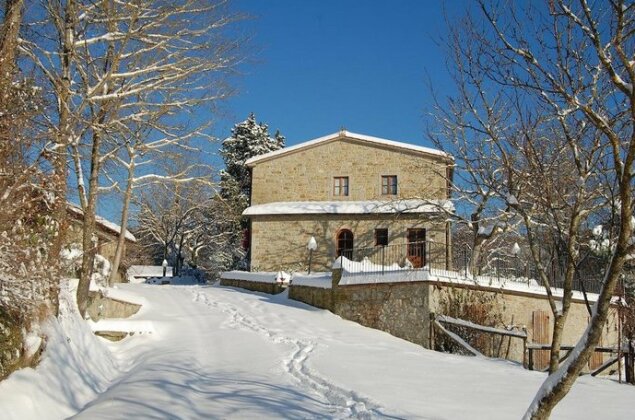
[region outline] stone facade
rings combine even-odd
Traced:
[[[97,245],[97,253],[103,256],[110,261],[114,260],[117,244],[117,236],[106,230],[99,227],[99,225],[96,225]],[[82,221],[77,219],[72,219],[67,232],[66,242],[69,244],[75,243],[80,244],[82,243]],[[124,249],[124,256],[125,254],[125,247]]]
[[[338,200],[349,201],[372,200],[386,200],[392,198],[424,197],[430,199],[447,199],[446,172],[449,160],[440,156],[363,141],[343,135],[334,140],[295,150],[287,154],[279,154],[255,163],[252,168],[252,188],[251,205],[274,202],[297,201],[325,201]],[[388,197],[382,194],[382,176],[396,175],[398,180],[397,195]],[[349,176],[349,196],[333,196],[333,177]]]
[[[252,162],[247,163],[252,173],[251,207],[271,203],[302,202],[345,202],[390,201],[415,198],[431,200],[446,200],[448,196],[447,181],[451,158],[437,151],[404,144],[368,141],[366,137],[346,132],[341,132],[322,141],[314,141],[258,157]],[[250,214],[250,255],[252,271],[307,270],[309,252],[306,247],[311,235],[318,241],[318,249],[313,256],[313,270],[326,270],[336,255],[337,234],[345,229],[352,231],[354,248],[375,246],[375,229],[382,228],[388,229],[389,245],[407,244],[407,229],[426,228],[425,239],[449,247],[447,222],[440,219],[435,220],[436,212],[400,213],[341,214],[336,211],[318,213],[308,211],[304,214]],[[397,195],[382,194],[382,176],[397,176]],[[334,195],[334,177],[348,177],[348,195]]]
[[[407,244],[407,230],[413,228],[426,228],[426,240],[441,244],[446,244],[446,224],[437,222],[425,215],[409,214],[399,215],[287,215],[255,216],[251,217],[251,271],[276,271],[280,269],[290,271],[307,271],[309,255],[307,244],[311,236],[315,237],[318,243],[318,248],[312,255],[312,271],[328,271],[336,253],[336,238],[339,229],[347,229],[354,233],[355,248],[374,247],[374,231],[378,228],[388,228],[389,244],[395,246]],[[445,255],[439,255],[434,259],[441,269],[445,263]]]

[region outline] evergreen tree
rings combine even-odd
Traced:
[[[250,172],[244,163],[250,158],[280,149],[284,146],[285,138],[278,130],[272,138],[268,130],[268,125],[263,123],[257,123],[255,115],[251,113],[246,120],[235,125],[230,136],[223,141],[220,152],[225,164],[225,169],[220,172],[220,194],[229,210],[223,219],[225,229],[230,227],[232,231],[227,237],[228,245],[222,248],[234,250],[232,268],[244,269],[249,264],[245,260],[245,249],[249,247],[247,240],[248,236],[248,224],[246,219],[241,216],[245,208],[249,205],[251,190],[251,179]],[[231,214],[234,218],[233,222],[227,219],[227,214]]]
[[[221,178],[221,193],[224,198],[238,198],[238,201],[244,201],[245,207],[249,200],[251,180],[248,168],[244,164],[250,158],[280,149],[284,146],[285,138],[278,130],[272,138],[269,134],[267,124],[257,123],[255,115],[251,113],[246,120],[235,125],[232,131],[232,135],[224,140],[220,152],[226,167],[220,174]],[[236,197],[237,193],[243,197]]]

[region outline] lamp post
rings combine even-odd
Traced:
[[[309,275],[311,271],[312,255],[313,251],[317,249],[317,244],[316,240],[312,235],[307,245],[307,247],[309,251],[309,260],[308,273]]]
[[[520,247],[517,242],[515,242],[512,247],[511,251],[516,261],[516,269],[517,275],[518,277],[519,267],[519,259],[518,261],[520,250],[521,250]]]
[[[166,272],[168,264],[167,260],[165,258],[162,263],[163,273],[163,277],[166,277]]]

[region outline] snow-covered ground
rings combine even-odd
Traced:
[[[418,418],[429,419],[519,419],[546,375],[527,371],[514,364],[438,353],[342,319],[330,313],[287,299],[286,295],[271,296],[228,288],[205,286],[159,286],[135,284],[121,286],[115,294],[130,296],[145,303],[140,312],[128,320],[119,321],[123,330],[135,331],[135,325],[142,325],[137,334],[115,344],[91,335],[87,324],[69,310],[70,303],[63,299],[63,316],[49,327],[51,337],[45,357],[38,368],[21,370],[0,384],[0,417],[12,419],[64,418],[76,414],[78,418]],[[582,377],[552,415],[557,419],[625,419],[634,417],[635,387],[618,384],[610,380]],[[115,328],[118,321],[110,319],[108,328]]]

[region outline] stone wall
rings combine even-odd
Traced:
[[[289,298],[317,307],[329,310],[345,319],[357,322],[362,325],[387,332],[395,336],[429,348],[430,344],[430,313],[443,313],[441,302],[447,293],[460,293],[464,292],[496,301],[495,309],[505,326],[516,325],[518,330],[527,330],[529,343],[537,341],[533,329],[533,317],[535,312],[542,311],[550,316],[549,343],[553,329],[553,318],[546,296],[536,293],[528,293],[487,287],[431,281],[384,283],[339,286],[336,281],[333,289],[325,289],[303,286],[290,285]],[[589,318],[585,303],[581,300],[574,298],[563,338],[563,345],[575,345],[587,327]],[[601,346],[616,346],[618,337],[617,311],[613,310],[605,327]],[[522,363],[524,359],[524,350],[522,340],[515,338],[503,341],[505,350],[509,345],[508,358]],[[609,355],[602,356],[597,354],[595,363],[601,363],[603,356],[606,361]]]
[[[429,341],[429,317],[428,304],[429,284],[422,282],[413,282],[409,283],[392,283],[344,286],[333,289],[333,299],[334,313],[344,318],[368,327],[384,331],[392,335],[426,347]]]
[[[312,235],[318,241],[318,249],[313,254],[312,271],[328,271],[336,253],[336,234],[342,229],[349,229],[353,232],[355,248],[373,247],[375,243],[374,232],[376,228],[387,228],[389,236],[389,245],[405,245],[407,241],[407,230],[411,228],[426,228],[426,240],[442,244],[446,243],[446,227],[445,223],[435,221],[424,215],[403,214],[399,215],[292,215],[254,216],[251,220],[251,271],[307,271],[309,254],[306,246]],[[438,255],[435,259],[440,268],[444,268],[445,255]],[[439,249],[445,249],[439,244]]]
[[[446,164],[440,156],[386,146],[349,138],[340,138],[335,140],[304,148],[256,163],[252,170],[252,205],[283,201],[374,200],[379,199],[423,197],[444,199],[448,196],[445,178]],[[398,192],[397,197],[382,195],[381,175],[397,175]],[[333,196],[333,177],[349,176],[349,195],[345,197]]]
[[[87,312],[93,321],[96,321],[103,318],[127,318],[137,313],[140,309],[141,305],[110,298],[105,296],[99,292],[90,292],[89,297],[89,304]]]
[[[277,294],[283,292],[284,288],[276,283],[268,283],[244,280],[226,279],[224,278],[220,280],[220,284],[224,286],[234,287],[241,288],[248,290],[270,294]]]
[[[341,275],[341,270],[334,270],[333,275],[333,289],[327,289],[304,286],[290,285],[289,290],[289,298],[303,302],[313,306],[329,310],[345,319],[353,321],[365,326],[381,330],[395,336],[426,347],[429,341],[429,302],[430,285],[425,282],[391,283],[342,286],[336,285]]]
[[[289,298],[298,301],[302,302],[315,307],[328,310],[332,312],[337,313],[333,305],[333,296],[332,289],[328,289],[305,286],[290,285],[289,290]]]
[[[21,321],[17,316],[6,313],[0,306],[0,381],[16,370],[26,366],[34,365],[37,360],[31,360],[25,355],[24,340],[25,331]]]
[[[525,327],[528,334],[528,343],[541,343],[534,333],[534,314],[540,311],[549,317],[548,342],[543,344],[549,343],[553,329],[553,318],[547,297],[543,295],[488,288],[476,288],[470,285],[470,294],[481,294],[485,296],[494,296],[499,303],[498,307],[505,325],[515,325],[520,328]],[[590,318],[584,301],[575,298],[572,303],[563,335],[562,345],[575,345],[586,329]],[[468,291],[467,285],[437,283],[430,293],[430,312],[441,313],[440,302],[443,296],[447,294],[449,289],[454,291],[459,290]],[[612,310],[604,330],[601,346],[617,346],[618,336],[618,329],[617,310]],[[522,340],[517,339],[511,339],[510,359],[522,362],[523,358]]]

